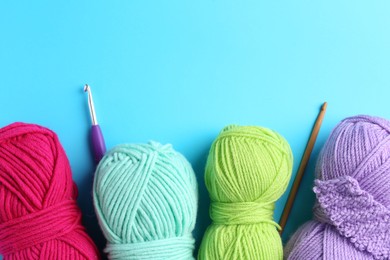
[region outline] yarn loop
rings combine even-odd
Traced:
[[[110,259],[120,260],[121,259],[142,259],[146,260],[151,259],[161,259],[162,254],[165,259],[192,259],[193,257],[192,252],[194,248],[194,238],[190,236],[184,236],[182,237],[176,237],[155,241],[151,241],[135,243],[123,244],[108,244],[105,249],[105,251],[110,257]]]
[[[273,220],[273,216],[274,204],[264,204],[256,202],[241,202],[234,203],[212,202],[210,209],[210,216],[215,224],[234,225],[254,224],[261,223],[268,223],[275,226],[279,228],[279,225]]]
[[[3,241],[0,245],[0,252],[6,255],[31,247],[35,245],[49,241],[73,231],[76,226],[81,224],[81,213],[77,205],[72,201],[65,201],[58,204],[51,206],[39,211],[11,220],[0,225],[0,241]],[[61,221],[61,225],[57,225],[59,218]]]

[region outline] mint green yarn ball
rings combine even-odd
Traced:
[[[251,126],[231,126],[224,128],[211,146],[206,166],[205,177],[206,186],[211,199],[210,214],[213,223],[207,229],[202,241],[198,256],[199,260],[223,260],[227,259],[260,260],[281,260],[283,256],[282,242],[278,230],[278,225],[273,219],[274,204],[282,195],[286,189],[291,176],[292,166],[292,153],[289,145],[283,137],[274,131],[266,128]]]
[[[193,259],[194,241],[192,234],[195,225],[198,199],[196,178],[192,168],[188,161],[179,153],[174,150],[171,145],[163,145],[152,142],[147,144],[126,144],[115,147],[106,154],[99,164],[95,174],[93,191],[94,205],[100,225],[107,240],[107,245],[105,249],[109,259]]]

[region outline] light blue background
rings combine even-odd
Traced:
[[[208,213],[209,199],[203,180],[203,171],[208,150],[212,141],[225,125],[233,123],[265,126],[280,132],[290,143],[294,154],[295,174],[314,120],[323,101],[329,101],[328,111],[286,231],[285,239],[301,224],[310,218],[314,197],[311,191],[314,164],[320,148],[337,122],[347,116],[364,113],[390,118],[390,15],[390,3],[386,1],[234,1],[226,0],[184,1],[24,1],[3,0],[0,4],[0,125],[4,126],[15,121],[33,122],[46,126],[57,132],[70,160],[75,179],[80,189],[80,203],[88,230],[102,249],[104,242],[97,226],[91,202],[91,185],[94,167],[87,138],[90,122],[85,95],[82,91],[83,83],[92,85],[98,117],[109,148],[123,142],[145,142],[151,139],[173,144],[176,149],[184,154],[192,164],[198,177],[200,194],[198,223],[195,233],[198,244],[209,221]],[[277,203],[275,216],[278,220],[287,195]]]

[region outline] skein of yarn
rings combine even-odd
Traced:
[[[382,118],[367,116],[356,116],[345,119],[335,127],[320,154],[316,167],[316,177],[314,191],[317,197],[317,201],[314,207],[314,220],[307,222],[295,233],[288,243],[285,249],[286,258],[293,260],[330,259],[334,260],[349,259],[359,260],[364,259],[390,259],[390,253],[390,122]]]
[[[248,126],[227,126],[219,135],[212,145],[208,157],[205,174],[205,182],[211,198],[210,215],[213,222],[208,228],[202,241],[198,257],[200,260],[237,259],[250,259],[272,260],[283,259],[283,249],[281,239],[277,229],[279,225],[273,221],[274,202],[284,193],[291,176],[292,166],[292,153],[289,145],[285,139],[277,133],[267,128]]]
[[[95,175],[93,195],[95,208],[98,217],[99,223],[108,242],[105,251],[110,259],[170,259],[174,260],[187,259],[193,259],[194,239],[191,232],[194,228],[196,219],[198,194],[195,175],[188,161],[180,154],[173,149],[171,145],[162,145],[158,143],[152,142],[147,144],[126,144],[115,147],[106,154],[98,165]]]
[[[0,253],[4,255],[4,260],[11,259],[25,259],[29,260],[40,259],[99,259],[98,252],[96,247],[81,225],[81,213],[76,203],[77,188],[72,179],[70,166],[65,153],[55,133],[41,126],[21,123],[15,123],[0,129],[0,200],[3,204],[0,208]]]

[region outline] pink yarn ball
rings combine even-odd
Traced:
[[[11,259],[99,259],[99,252],[81,224],[81,212],[76,203],[77,193],[77,188],[72,179],[70,166],[65,153],[55,133],[40,126],[21,123],[15,123],[0,129],[0,200],[2,204],[0,208],[0,253],[4,256],[4,260]]]

